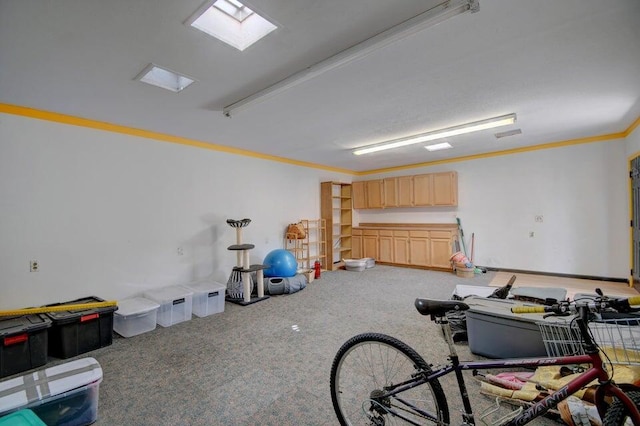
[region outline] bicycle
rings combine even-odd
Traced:
[[[461,301],[416,298],[415,305],[418,312],[441,326],[443,335],[449,349],[448,362],[444,365],[435,367],[428,363],[412,348],[396,338],[378,333],[366,333],[352,337],[341,346],[334,359],[331,370],[330,385],[333,407],[341,425],[359,425],[382,426],[401,424],[421,425],[425,424],[450,425],[450,415],[446,395],[438,379],[451,373],[455,374],[463,407],[462,426],[476,425],[476,421],[463,375],[463,371],[472,371],[474,375],[483,370],[506,368],[534,368],[545,366],[591,365],[569,383],[540,400],[502,420],[499,424],[507,426],[524,425],[554,409],[559,403],[597,379],[598,385],[595,394],[595,403],[604,426],[626,425],[628,420],[640,426],[640,388],[630,384],[615,384],[611,378],[613,366],[602,353],[589,330],[590,315],[611,310],[630,313],[632,305],[640,305],[640,296],[622,299],[605,297],[599,291],[599,297],[585,301],[564,301],[548,306],[523,306],[511,308],[513,313],[547,313],[560,316],[575,315],[574,321],[580,333],[583,354],[550,357],[468,361],[460,361],[455,348],[450,326],[446,316],[447,312],[468,310],[470,306]]]

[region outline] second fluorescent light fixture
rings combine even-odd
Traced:
[[[459,135],[483,130],[502,126],[512,124],[516,122],[516,113],[510,114],[478,121],[420,134],[398,139],[357,149],[353,151],[353,155],[359,155],[397,148],[415,144]]]

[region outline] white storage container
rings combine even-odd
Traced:
[[[144,297],[156,302],[160,305],[157,315],[157,323],[165,328],[181,322],[191,320],[192,312],[192,299],[193,293],[184,287],[178,286],[167,287],[151,290],[144,293]]]
[[[152,300],[140,297],[130,298],[118,302],[118,310],[114,314],[114,319],[113,330],[117,333],[124,337],[130,337],[154,330],[156,328],[157,314],[160,305]]]
[[[32,410],[46,425],[80,426],[92,424],[97,420],[98,408],[99,386],[103,378],[102,370],[98,362],[93,358],[83,358],[37,371],[0,382],[0,417],[25,408]]]
[[[364,259],[344,259],[345,267],[346,271],[359,271],[357,272],[364,271],[366,268],[366,260]]]
[[[213,281],[203,281],[205,280],[187,284],[184,287],[188,290],[193,292],[192,307],[193,314],[199,317],[203,317],[214,314],[224,312],[226,285]]]

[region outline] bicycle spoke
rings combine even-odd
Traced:
[[[354,425],[359,424],[380,425],[414,425],[433,424],[448,411],[440,406],[444,403],[437,399],[445,395],[435,396],[433,387],[437,387],[442,392],[437,382],[414,386],[420,379],[422,371],[428,370],[426,363],[412,349],[400,342],[387,336],[373,334],[369,334],[352,341],[339,353],[332,370],[332,398],[337,411],[344,420],[341,424]]]

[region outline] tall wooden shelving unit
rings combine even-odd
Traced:
[[[335,270],[344,266],[342,259],[351,258],[352,236],[352,198],[351,184],[338,182],[321,182],[321,218],[326,221],[326,237],[325,244],[327,265],[326,269],[331,270]]]
[[[326,251],[325,247],[326,243],[326,221],[323,219],[302,219],[301,222],[306,234],[304,239],[296,239],[294,234],[285,234],[285,248],[293,254],[300,268],[313,268],[315,261],[320,261],[322,269],[326,269]]]

